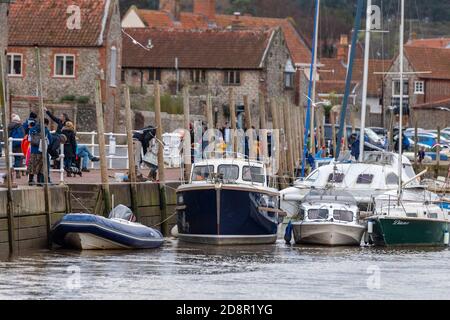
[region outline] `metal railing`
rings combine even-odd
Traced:
[[[16,142],[22,142],[23,139],[19,138],[9,138],[9,144],[8,144],[10,159],[10,163],[12,167],[9,169],[14,169],[15,172],[21,172],[25,171],[25,173],[28,169],[27,166],[23,167],[18,167],[20,168],[13,167],[14,161],[14,157],[18,156],[23,157],[22,161],[22,165],[26,159],[26,155],[21,152],[22,153],[14,153],[13,150],[13,143]],[[64,182],[64,150],[64,146],[62,143],[60,146],[60,151],[59,155],[57,159],[60,161],[60,165],[59,169],[52,169],[50,166],[50,172],[59,172],[60,176],[60,182]],[[2,142],[3,147],[4,146],[4,142]]]
[[[126,144],[120,145],[115,142],[117,141],[116,137],[127,137],[127,134],[123,133],[105,133],[105,137],[109,138],[108,139],[108,143],[106,145],[107,151],[108,169],[127,169],[129,165],[128,145]],[[95,148],[99,146],[98,143],[96,145],[95,141],[98,134],[95,130],[91,132],[77,132],[77,137],[86,136],[90,136],[90,143],[78,143],[81,145],[87,146],[92,154],[95,155]],[[113,160],[119,160],[126,160],[126,166],[123,168],[113,168]],[[116,154],[116,148],[121,148],[125,149],[126,155],[122,156]],[[91,169],[95,168],[95,164],[91,161]]]

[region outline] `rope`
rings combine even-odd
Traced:
[[[153,227],[158,227],[162,225],[163,224],[168,221],[177,214],[176,210],[173,214],[158,224],[151,226],[151,227],[155,228]]]
[[[71,196],[79,203],[84,210],[86,210],[87,213],[91,213],[91,211],[85,206],[83,204],[80,199],[74,196],[72,192],[70,192]]]

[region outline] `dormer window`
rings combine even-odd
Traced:
[[[285,85],[285,89],[293,89],[294,87],[294,83],[295,69],[291,60],[289,59],[286,64],[285,67],[284,73]]]

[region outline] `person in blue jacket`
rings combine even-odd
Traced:
[[[30,142],[30,159],[28,167],[29,181],[29,185],[35,185],[34,178],[35,174],[37,177],[37,182],[41,187],[44,183],[44,174],[42,149],[41,134],[41,126],[38,120],[36,125],[30,129],[28,138]],[[49,120],[45,118],[45,136],[47,140],[47,146],[51,144],[52,137],[48,128]],[[49,171],[50,160],[47,152],[47,162],[48,166],[44,169]],[[50,184],[50,176],[48,181]]]

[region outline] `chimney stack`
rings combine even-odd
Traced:
[[[215,20],[216,12],[216,4],[215,0],[194,0],[193,7],[193,13],[202,15],[208,18],[209,21]]]
[[[181,9],[180,0],[160,0],[159,3],[159,10],[168,12],[172,15],[174,20],[176,21],[180,21],[180,17]]]
[[[340,38],[340,42],[337,49],[337,58],[344,61],[347,61],[348,57],[349,48],[348,35],[343,34]]]

